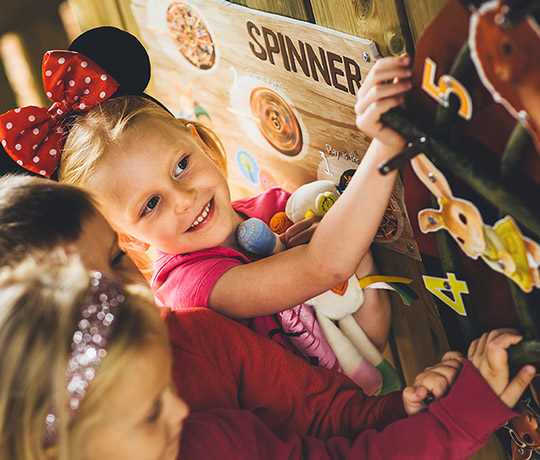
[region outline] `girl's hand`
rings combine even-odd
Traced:
[[[436,400],[445,396],[456,379],[462,366],[463,357],[459,352],[451,351],[445,354],[440,363],[427,368],[415,378],[413,385],[405,388],[402,394],[404,409],[409,416],[419,413],[427,409],[427,405],[423,402],[430,392]]]
[[[514,329],[497,329],[484,334],[478,339],[474,340],[471,344],[468,351],[468,358],[477,369],[494,391],[508,407],[512,408],[518,401],[521,395],[534,376],[536,372],[535,368],[530,365],[524,366],[514,378],[509,382],[509,375],[508,358],[506,349],[511,345],[521,342],[522,338]]]
[[[397,57],[380,58],[371,69],[357,94],[357,102],[355,106],[356,120],[356,125],[360,131],[371,137],[375,138],[390,147],[400,148],[404,146],[405,140],[396,132],[382,124],[380,120],[381,114],[396,106],[404,104],[405,92],[413,86],[410,80],[412,73],[410,66],[411,61],[408,55]]]
[[[322,218],[318,216],[313,216],[304,219],[292,225],[282,234],[280,236],[281,241],[289,248],[303,244],[309,243],[309,242],[319,223]]]

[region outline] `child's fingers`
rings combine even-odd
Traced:
[[[501,400],[510,408],[514,407],[517,403],[528,384],[532,381],[536,373],[536,369],[531,364],[523,367],[513,379],[509,383],[502,393],[500,395]]]
[[[281,241],[285,243],[288,248],[307,243],[311,240],[311,238],[321,219],[321,217],[313,216],[302,220],[294,224],[286,230],[286,232],[280,236]]]
[[[412,73],[410,66],[410,56],[402,56],[400,57],[388,57],[383,59],[379,59],[370,70],[366,78],[365,83],[374,83],[392,80],[396,77],[401,78],[408,78]]]
[[[472,345],[469,349],[468,356],[471,361],[474,357],[478,358],[483,354],[485,350],[485,346],[487,342],[488,337],[488,333],[484,333],[479,338],[472,342],[475,344],[474,348],[474,352],[471,352]]]
[[[386,85],[390,86],[401,81],[406,81],[410,79],[412,75],[411,69],[407,67],[397,67],[393,66],[395,67],[384,69],[377,69],[373,68],[370,72],[366,78],[364,82],[365,88],[370,88],[371,86],[382,85]]]
[[[469,347],[467,355],[469,358],[470,360],[475,354],[479,343],[479,339],[474,339],[476,340],[473,340],[469,346]]]
[[[382,125],[379,121],[381,114],[402,103],[403,102],[403,98],[399,96],[395,96],[376,101],[371,104],[359,114],[357,113],[356,124],[359,129],[368,134],[378,131]]]
[[[403,405],[406,412],[408,416],[414,415],[427,409],[427,405],[424,404],[423,401],[428,395],[428,390],[424,387],[416,387],[408,386],[403,390],[402,395]]]
[[[458,360],[448,360],[443,363],[440,363],[428,369],[415,380],[413,387],[416,388],[423,387],[437,398],[444,396],[457,377],[462,366]]]
[[[375,85],[368,89],[363,96],[358,98],[355,107],[355,111],[358,115],[364,112],[373,104],[376,103],[380,100],[384,100],[396,96],[400,96],[412,88],[412,83],[408,80],[404,80],[397,83],[388,85],[382,84]]]
[[[460,363],[464,358],[464,357],[461,352],[455,351],[449,351],[445,353],[441,359],[441,363],[442,362],[449,360],[458,360]]]
[[[522,336],[512,333],[506,332],[497,336],[486,344],[486,358],[490,367],[493,369],[507,369],[508,366],[507,361],[507,353],[506,349],[510,346],[516,344],[522,340]]]

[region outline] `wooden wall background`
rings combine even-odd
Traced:
[[[445,4],[447,0],[231,0],[236,4],[309,22],[375,41],[382,56],[399,55],[406,52],[414,56],[414,46],[419,36],[431,20]],[[14,31],[20,38],[37,87],[43,100],[35,103],[47,104],[42,90],[40,66],[43,53],[50,49],[65,49],[75,34],[100,25],[113,25],[140,36],[138,28],[130,9],[130,0],[34,0],[0,0],[0,35]],[[416,282],[411,286],[421,297],[410,307],[404,306],[396,295],[393,299],[393,320],[391,345],[385,353],[402,374],[407,385],[413,382],[415,376],[427,366],[437,362],[449,348],[448,343],[433,297],[423,286],[421,275],[425,273],[422,263],[378,246],[376,250],[376,256],[381,272],[413,278]],[[496,437],[492,436],[488,444],[473,458],[477,460],[493,460],[510,458]],[[0,113],[17,106],[3,67],[0,62]],[[66,20],[62,21],[59,9],[69,5],[78,23],[66,34]]]

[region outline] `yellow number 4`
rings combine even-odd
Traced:
[[[428,290],[434,295],[460,315],[467,316],[467,315],[461,294],[469,294],[467,283],[456,279],[455,274],[451,273],[447,273],[448,279],[426,276],[422,276],[426,289]],[[451,291],[453,298],[443,292],[444,291]]]

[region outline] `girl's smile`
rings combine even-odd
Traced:
[[[191,230],[203,228],[212,217],[214,208],[212,207],[213,199],[207,203],[207,204],[199,216],[195,220],[188,231],[193,231]]]

